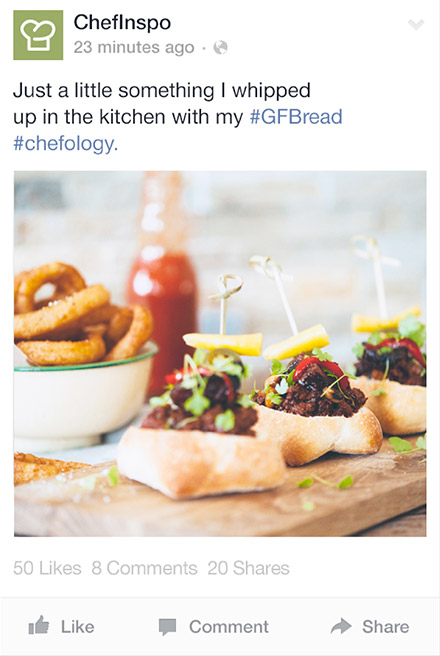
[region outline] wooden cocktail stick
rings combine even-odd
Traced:
[[[372,260],[374,273],[376,290],[378,301],[380,318],[385,319],[388,317],[384,282],[383,277],[382,264],[394,266],[400,266],[400,261],[394,258],[382,256],[377,240],[373,238],[362,235],[357,235],[352,237],[351,242],[351,248],[356,255],[364,259]],[[364,244],[364,249],[356,245],[360,243]]]
[[[291,280],[292,278],[283,274],[280,265],[275,262],[272,258],[265,256],[254,256],[249,259],[249,264],[257,271],[264,274],[276,282],[279,295],[291,329],[294,336],[298,335],[298,330],[297,325],[287,298],[283,284],[282,279]]]
[[[243,282],[240,276],[233,274],[221,274],[218,278],[218,285],[219,293],[214,295],[209,296],[209,300],[220,300],[220,322],[219,333],[222,335],[226,334],[226,314],[227,306],[226,302],[229,297],[242,289]],[[235,286],[228,288],[228,280],[235,281]]]

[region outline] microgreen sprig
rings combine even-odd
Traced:
[[[339,483],[335,483],[322,478],[314,473],[314,478],[307,478],[297,484],[298,487],[303,488],[310,487],[315,481],[315,480],[326,486],[331,487],[337,489],[343,489],[352,486],[354,482],[352,476],[350,475],[341,480]]]
[[[396,436],[390,437],[389,440],[390,445],[391,445],[396,453],[407,454],[420,451],[426,451],[426,434],[423,436],[421,436],[416,440],[415,447],[409,441]]]
[[[110,486],[113,487],[117,485],[119,481],[119,473],[118,469],[116,465],[112,465],[108,471],[107,474],[107,479]]]
[[[227,432],[233,429],[235,425],[235,417],[234,413],[231,409],[227,409],[226,411],[217,415],[215,419],[215,424],[217,428],[223,431]]]
[[[381,386],[379,386],[379,387],[371,392],[370,396],[375,396],[386,395],[387,391]],[[382,382],[386,379],[389,371],[390,361],[388,357],[386,363],[386,364],[383,376],[382,378]]]

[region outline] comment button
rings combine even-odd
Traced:
[[[175,618],[159,618],[159,631],[163,637],[168,633],[175,633],[177,630],[177,622]]]

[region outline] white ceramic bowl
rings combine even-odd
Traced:
[[[147,387],[151,374],[153,359],[159,348],[152,342],[148,342],[137,356],[126,360],[111,362],[99,362],[85,365],[50,367],[14,367],[14,426],[15,450],[29,452],[58,450],[98,444],[101,434],[119,428],[132,419],[140,410],[144,402]]]

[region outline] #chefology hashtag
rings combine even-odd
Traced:
[[[114,139],[109,140],[100,138],[94,139],[81,138],[78,134],[75,138],[67,138],[63,135],[53,138],[43,138],[38,135],[33,138],[25,138],[21,135],[17,135],[13,141],[13,146],[16,151],[65,151],[69,152],[74,151],[89,151],[93,154],[98,155],[107,155],[117,150]]]

